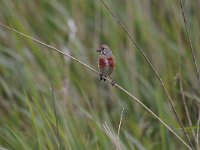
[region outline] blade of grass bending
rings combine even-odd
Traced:
[[[28,148],[25,144],[20,138],[15,131],[8,126],[7,127],[12,134],[15,138],[18,143],[24,148],[22,149],[28,149]]]
[[[16,150],[14,147],[5,140],[0,136],[0,140],[7,144],[8,146],[14,150]]]
[[[38,43],[47,47],[67,57],[73,60],[74,61],[75,61],[85,67],[91,71],[95,73],[99,76],[100,74],[101,73],[97,71],[91,67],[81,61],[70,55],[65,53],[62,51],[41,41],[34,38],[25,34],[14,29],[10,27],[5,25],[0,22],[0,25],[20,35],[30,39],[37,43]],[[178,134],[171,128],[159,117],[152,111],[143,103],[137,98],[130,93],[119,85],[117,84],[115,84],[115,88],[116,87],[120,90],[124,92],[134,100],[138,103],[152,115],[159,121],[173,134],[189,149],[192,150],[192,149]],[[102,78],[104,78],[111,83],[113,83],[109,78],[105,77]]]
[[[181,74],[181,67],[179,67],[179,72],[180,76],[179,79],[179,83],[180,91],[183,103],[187,118],[188,121],[190,126],[193,127],[193,125],[191,119],[188,108],[186,103],[185,94],[184,96],[183,91],[182,79]],[[196,139],[195,133],[193,128],[192,127],[192,132],[193,138]],[[198,142],[196,140],[195,139],[196,142],[197,144]]]
[[[57,112],[56,108],[55,99],[53,86],[51,74],[51,69],[49,59],[48,53],[47,55],[47,60],[48,58],[47,62],[48,60],[49,73],[49,77],[51,90],[52,96],[52,102],[54,114],[56,123],[56,134],[58,142],[58,146],[57,149],[60,150],[61,150],[60,139],[59,129],[58,120]]]
[[[176,110],[173,102],[163,82],[161,78],[156,70],[150,61],[147,57],[144,52],[140,47],[139,45],[134,39],[126,28],[120,21],[113,12],[110,8],[104,1],[105,0],[101,0],[101,1],[105,7],[109,12],[112,16],[122,28],[127,34],[128,36],[145,59],[149,65],[151,70],[154,72],[161,85],[163,90],[166,95],[171,107],[172,107],[172,109],[178,122],[181,127],[184,134],[186,138],[190,144],[192,148],[193,149],[194,149],[192,144],[185,130],[184,131],[184,127],[180,118]]]
[[[186,22],[185,12],[183,4],[184,1],[180,0],[181,13],[182,13],[184,23],[187,36],[188,42],[190,48],[191,56],[192,54],[192,59],[196,74],[199,85],[200,87],[200,80],[199,71],[197,65],[194,51],[190,36],[188,29],[187,20]],[[196,139],[197,143],[197,147],[199,147],[198,140],[198,134],[197,132]],[[198,114],[199,116],[198,118],[200,118],[200,113]],[[198,130],[196,131],[198,132]]]
[[[200,87],[200,79],[199,70],[198,69],[196,60],[194,51],[191,40],[190,35],[188,29],[187,23],[185,15],[185,13],[182,0],[180,0],[181,11],[183,18],[186,32],[189,45],[192,57],[194,68],[195,66],[195,70],[197,78],[199,85]]]
[[[31,102],[28,96],[23,82],[21,78],[22,75],[20,70],[19,69],[18,75],[18,79],[22,87],[23,92],[25,97],[25,99],[27,103],[28,109],[31,115],[32,122],[35,129],[35,130],[37,136],[38,144],[38,148],[39,150],[43,149],[41,147],[41,142],[39,132],[39,131],[36,121],[37,123],[36,118],[36,116],[34,112],[33,107],[31,104]],[[18,66],[19,67],[20,67],[19,63]]]

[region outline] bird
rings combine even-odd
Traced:
[[[100,81],[102,80],[106,81],[107,80],[103,77],[107,77],[107,76],[112,80],[112,84],[114,87],[115,83],[113,80],[111,76],[112,73],[115,68],[115,64],[116,64],[115,58],[112,53],[111,49],[105,44],[101,44],[103,45],[100,45],[98,49],[96,51],[100,53],[98,59],[98,66],[100,73]]]

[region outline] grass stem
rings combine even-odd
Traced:
[[[129,92],[122,87],[116,83],[115,84],[114,86],[125,93],[135,101],[153,116],[161,123],[173,134],[189,149],[192,150],[192,149],[178,134],[170,127],[158,116],[142,102],[137,98]],[[99,77],[100,73],[94,69],[83,62],[72,56],[68,54],[67,54],[60,50],[43,42],[32,37],[27,35],[12,28],[3,24],[0,21],[0,24],[1,26],[10,30],[20,35],[30,39],[51,49],[67,57],[72,59],[72,60],[77,62],[88,69],[95,73],[96,73]],[[112,83],[112,80],[106,77],[104,77],[105,79],[111,83]]]
[[[161,78],[155,68],[146,55],[139,45],[134,39],[131,35],[129,31],[127,29],[121,22],[113,12],[109,6],[103,1],[105,0],[101,0],[101,1],[105,7],[109,12],[112,16],[122,28],[127,34],[128,36],[136,47],[140,52],[145,59],[149,65],[151,69],[155,74],[161,85],[163,90],[166,95],[171,107],[172,107],[172,109],[178,122],[179,123],[186,138],[189,142],[192,148],[193,146],[185,130],[184,131],[184,127],[180,118],[176,110],[173,102],[163,82]]]

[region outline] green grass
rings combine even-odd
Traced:
[[[0,27],[0,147],[19,150],[24,149],[57,150],[59,143],[57,136],[56,121],[52,100],[52,87],[56,107],[60,138],[60,148],[76,150],[84,149],[93,150],[115,149],[114,145],[105,132],[103,125],[105,120],[116,136],[122,108],[125,107],[120,134],[121,149],[143,149],[150,150],[187,149],[184,145],[150,114],[122,92],[106,82],[100,82],[95,74],[77,63],[30,40]],[[184,136],[177,122],[167,99],[157,79],[140,53],[125,33],[116,22],[102,4],[100,0],[95,1],[87,0],[46,0],[30,1],[24,0],[18,1],[0,0],[0,22],[49,44],[79,59],[90,66],[97,69],[97,61],[98,55],[95,51],[99,44],[106,43],[112,49],[117,61],[113,77],[116,82],[139,98],[154,112],[170,126],[186,141]],[[190,138],[195,145],[191,129],[197,130],[199,95],[199,88],[186,36],[185,29],[178,1],[170,0],[155,1],[135,0],[107,1],[116,14],[131,33],[157,70],[168,90],[174,102],[177,111],[180,116]],[[195,1],[184,1],[185,12],[189,30],[197,61],[199,66],[200,51],[198,50],[200,37],[199,32],[199,3]],[[183,79],[183,88],[186,95],[186,101],[194,127],[188,124],[181,97],[178,77],[180,74]],[[181,74],[178,73],[181,66]],[[76,27],[74,30],[73,21]]]

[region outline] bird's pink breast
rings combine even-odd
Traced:
[[[99,64],[98,62],[99,68],[107,67],[105,66],[107,66],[107,62],[105,57],[101,56],[99,58]]]
[[[99,56],[98,65],[99,68],[101,73],[103,73],[105,75],[110,75],[112,73],[115,66],[115,60],[113,56],[112,56],[108,58],[107,58],[104,56]]]
[[[111,57],[107,58],[108,62],[108,65],[112,68],[114,68],[115,64],[115,59],[112,55]]]

